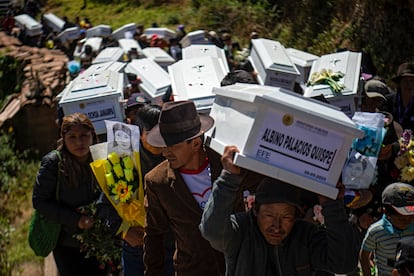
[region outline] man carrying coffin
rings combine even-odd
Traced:
[[[325,228],[299,219],[300,211],[300,191],[295,187],[276,179],[268,178],[263,179],[257,188],[254,207],[249,212],[239,213],[232,213],[232,203],[236,199],[241,179],[240,175],[241,169],[233,164],[233,155],[239,151],[236,146],[227,146],[221,158],[223,169],[220,176],[214,183],[212,192],[204,210],[200,226],[201,233],[211,244],[216,249],[224,253],[226,261],[226,275],[312,275],[316,271],[325,271],[335,273],[349,273],[357,268],[357,249],[351,224],[348,222],[343,203],[344,185],[338,184],[340,191],[336,200],[332,200],[320,195],[318,195],[325,221]]]
[[[162,154],[167,159],[145,175],[146,206],[146,223],[144,241],[144,262],[146,267],[145,276],[161,275],[164,262],[164,240],[171,228],[176,242],[176,251],[174,255],[174,263],[177,276],[207,276],[224,275],[225,265],[223,254],[213,249],[209,243],[202,237],[198,227],[201,219],[202,212],[211,192],[213,182],[219,176],[222,169],[219,155],[204,145],[204,133],[213,127],[214,122],[213,118],[206,114],[198,114],[194,102],[189,101],[164,102],[159,119],[159,123],[147,133],[147,140],[150,145],[162,148]],[[247,171],[243,176],[242,187],[247,187],[247,183],[254,184],[260,182],[261,176]],[[244,210],[241,189],[232,203],[231,210]]]

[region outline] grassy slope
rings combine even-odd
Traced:
[[[184,23],[191,28],[191,14],[191,8],[187,0],[180,1],[182,3],[173,3],[156,7],[149,7],[144,4],[139,6],[122,1],[111,1],[117,3],[105,4],[98,1],[88,1],[86,8],[82,10],[83,0],[49,0],[47,6],[42,10],[45,12],[51,12],[61,17],[67,16],[72,22],[77,15],[81,18],[88,17],[94,25],[103,24],[110,25],[114,30],[122,25],[134,22],[138,24],[144,24],[145,27],[149,27],[153,22],[157,22],[159,26],[172,28],[174,31],[178,24]],[[180,23],[174,23],[175,19],[179,19]]]

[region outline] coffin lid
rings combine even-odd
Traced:
[[[316,85],[307,87],[304,93],[304,97],[311,97],[323,94],[327,98],[346,96],[354,96],[358,93],[360,75],[362,54],[357,52],[346,51],[342,52],[334,53],[321,56],[319,59],[315,60],[312,66],[309,77],[315,72],[319,72],[323,69],[330,69],[334,72],[341,72],[346,75],[338,81],[346,86],[341,93],[335,94],[331,91],[328,85]]]
[[[295,65],[292,61],[287,53],[285,48],[280,42],[262,38],[257,39],[252,39],[252,44],[255,51],[257,51],[260,61],[264,66],[266,68],[284,72],[297,75],[301,75],[300,74]]]
[[[218,88],[216,87],[213,88],[213,93],[225,97],[267,106],[274,109],[283,110],[286,112],[291,112],[295,110],[297,116],[305,117],[319,121],[324,120],[324,124],[331,129],[335,129],[352,135],[356,137],[360,137],[364,134],[358,129],[353,121],[341,111],[337,108],[319,101],[310,98],[306,98],[298,94],[282,88],[264,85],[246,84],[239,83],[232,85]]]

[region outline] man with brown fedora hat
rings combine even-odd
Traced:
[[[387,100],[392,103],[392,108],[391,112],[395,120],[401,124],[404,129],[409,129],[414,130],[414,62],[407,62],[400,65],[397,72],[397,75],[392,78],[392,81],[397,84],[397,93],[391,95],[387,97]]]
[[[144,261],[146,268],[145,275],[161,275],[163,263],[163,244],[166,233],[172,228],[176,242],[176,251],[174,255],[175,268],[177,275],[200,276],[224,275],[225,269],[224,255],[212,248],[209,242],[202,237],[198,227],[204,207],[210,195],[213,181],[218,178],[222,169],[219,155],[204,145],[204,133],[213,127],[214,123],[213,118],[205,114],[198,114],[193,101],[176,101],[164,103],[159,119],[159,123],[147,134],[147,140],[151,145],[163,148],[162,153],[166,160],[149,172],[145,177],[146,205],[146,223],[144,241]],[[243,210],[242,191],[240,191],[240,200],[237,210]]]

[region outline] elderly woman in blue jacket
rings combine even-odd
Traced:
[[[212,193],[204,210],[200,226],[201,233],[211,244],[214,248],[224,253],[226,261],[226,275],[313,275],[317,271],[324,271],[334,273],[349,273],[356,269],[358,249],[355,242],[352,227],[348,221],[342,200],[332,200],[320,195],[319,200],[323,208],[322,212],[325,218],[325,223],[324,227],[299,219],[301,211],[300,204],[300,191],[295,187],[276,179],[266,178],[259,183],[256,192],[255,206],[248,212],[232,214],[232,203],[236,199],[241,179],[240,168],[233,164],[233,156],[239,150],[234,146],[227,146],[221,158],[224,170],[214,184]],[[343,196],[343,192],[338,193]]]

